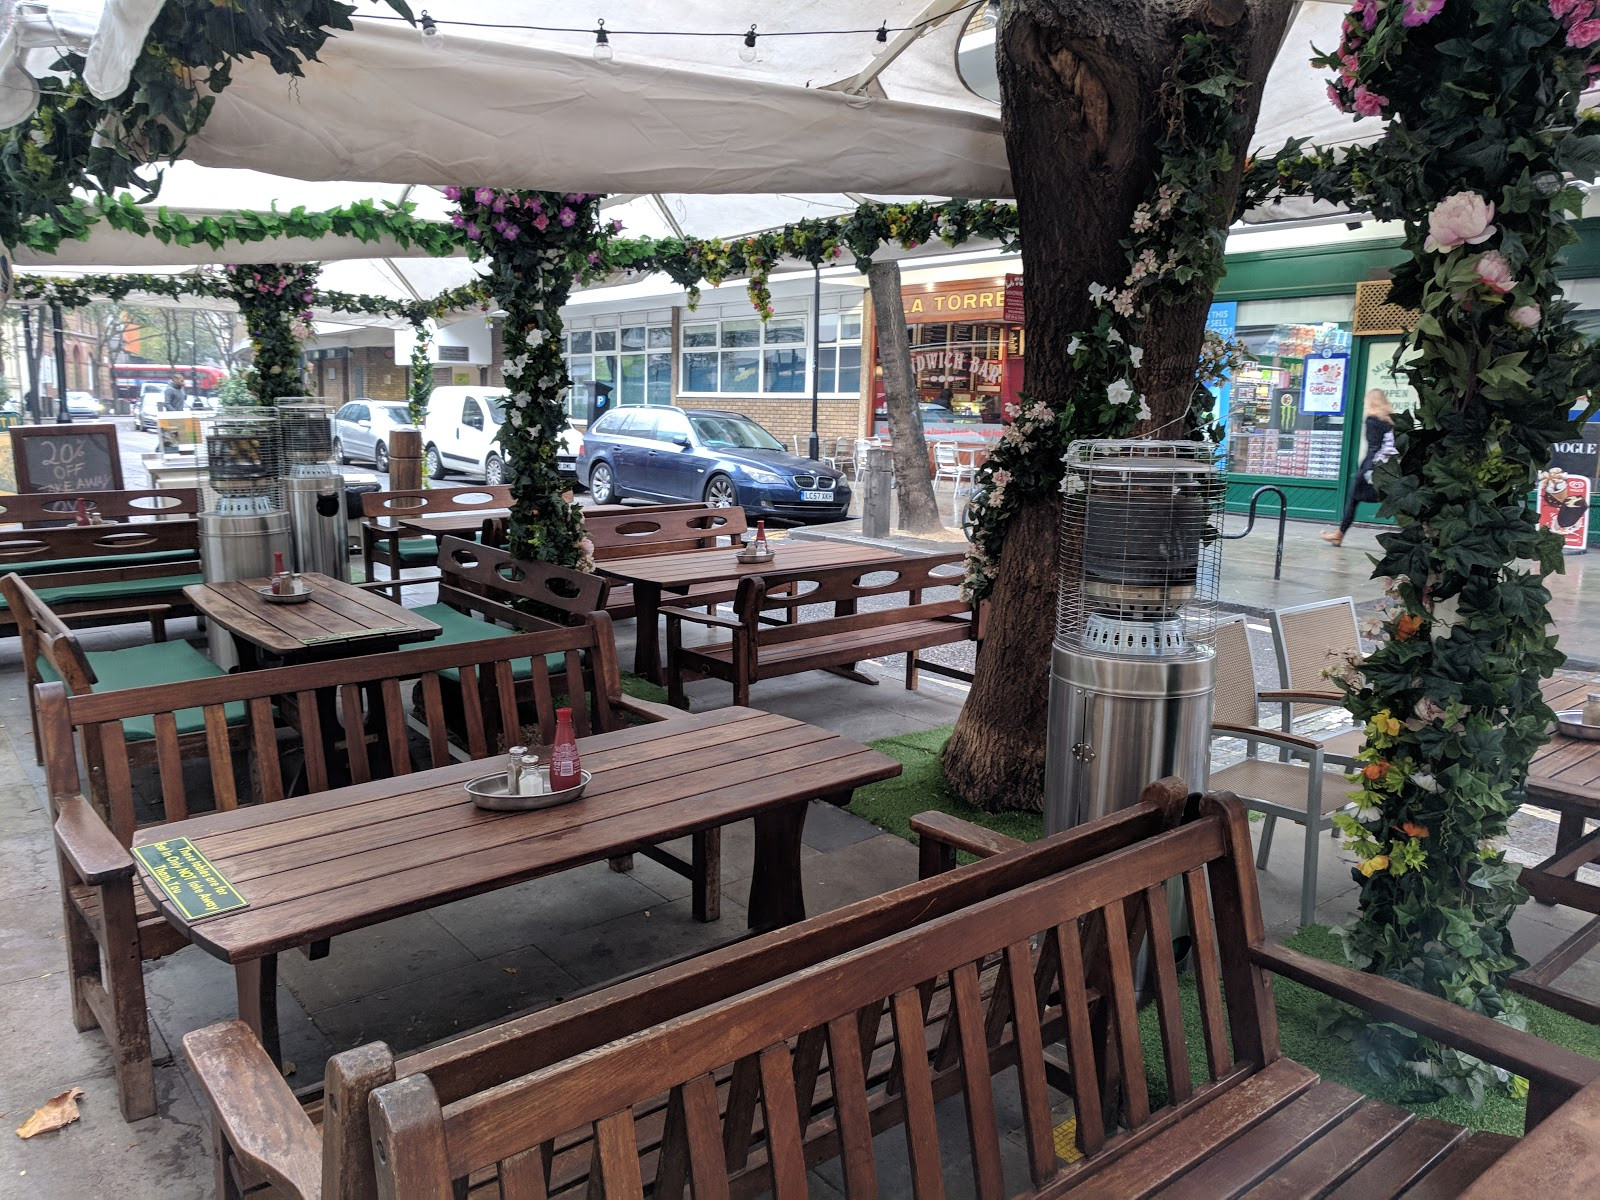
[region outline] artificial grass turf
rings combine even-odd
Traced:
[[[1401,1084],[1378,1077],[1361,1064],[1352,1045],[1322,1030],[1323,1016],[1334,1003],[1320,993],[1290,980],[1272,977],[1284,1055],[1353,1090],[1428,1117],[1433,1117],[1472,1129],[1521,1135],[1526,1103],[1496,1088],[1477,1110],[1460,1098],[1415,1103]],[[1026,841],[1043,836],[1042,815],[1035,813],[990,813],[966,803],[949,788],[938,757],[952,730],[947,727],[877,740],[870,745],[901,762],[904,769],[900,777],[858,789],[849,811],[910,841],[909,817],[916,813],[936,809]],[[1600,1060],[1600,1028],[1524,999],[1530,1033]],[[1167,1092],[1155,1005],[1147,1005],[1141,1013],[1140,1024],[1153,1104],[1163,1103]],[[1205,1059],[1193,973],[1179,977],[1188,1051],[1197,1083],[1204,1077]],[[1345,963],[1338,937],[1328,928],[1312,924],[1287,940],[1288,946],[1327,961]]]

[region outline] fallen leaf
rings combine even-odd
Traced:
[[[17,1131],[19,1138],[27,1139],[44,1132],[55,1131],[79,1119],[80,1114],[76,1102],[77,1098],[85,1094],[81,1088],[74,1087],[52,1098],[34,1112]]]
[[[504,973],[513,974],[518,974],[518,968],[512,967],[504,967],[502,969]]]

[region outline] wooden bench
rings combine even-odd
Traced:
[[[916,689],[919,669],[970,681],[971,673],[918,657],[918,650],[979,638],[978,616],[971,603],[959,598],[925,602],[921,594],[929,588],[956,587],[961,581],[962,552],[909,558],[866,568],[855,566],[773,572],[740,580],[733,602],[734,614],[700,613],[678,606],[666,606],[669,701],[686,708],[683,682],[708,676],[732,682],[735,705],[747,705],[752,682],[817,669],[843,670],[859,682],[877,682],[853,670],[855,662],[884,655],[905,653],[905,687]],[[684,645],[681,628],[685,621],[729,631],[728,639],[704,644]],[[858,612],[860,600],[905,593],[904,604]],[[833,616],[801,619],[801,607],[832,604]]]
[[[724,537],[736,545],[750,529],[742,507],[715,508],[703,504],[685,507],[668,507],[609,516],[586,517],[585,530],[594,546],[593,555],[596,563],[667,553],[692,552],[716,547]],[[723,584],[697,585],[681,598],[684,604],[715,606],[732,599],[734,589]],[[606,610],[613,620],[629,619],[636,614],[631,584],[613,584],[608,595]]]
[[[169,608],[162,604],[126,609],[128,617],[145,616],[151,623],[150,643],[105,651],[85,652],[75,635],[21,576],[10,574],[0,578],[0,591],[18,626],[37,761],[43,762],[34,689],[40,683],[61,680],[73,695],[153,684],[178,683],[219,676],[226,673],[188,641],[167,641],[165,621]],[[205,753],[205,736],[198,709],[179,714],[179,751]],[[148,765],[143,752],[152,751],[155,745],[153,725],[146,721],[129,721],[123,729],[132,748],[134,765]],[[242,723],[243,712],[229,713],[230,731]]]
[[[367,582],[376,582],[374,566],[380,564],[387,569],[389,581],[397,581],[403,568],[432,567],[437,559],[439,535],[421,534],[399,527],[397,521],[417,518],[454,516],[469,519],[507,509],[511,503],[510,485],[485,485],[475,487],[439,488],[371,492],[361,495],[362,518],[361,531],[363,568]],[[431,575],[411,582],[432,581]],[[445,532],[461,532],[456,528]]]
[[[1264,941],[1244,810],[1229,797],[1209,797],[1176,829],[1170,789],[1165,808],[1146,802],[1114,817],[397,1059],[378,1043],[330,1059],[324,1095],[305,1113],[243,1025],[228,1023],[186,1036],[185,1051],[213,1109],[229,1185],[270,1182],[278,1195],[342,1200],[463,1195],[517,1197],[679,1195],[691,1179],[697,1196],[807,1195],[806,1169],[840,1157],[848,1194],[875,1195],[874,1134],[904,1124],[916,1196],[941,1196],[944,1170],[974,1174],[977,1194],[1136,1196],[1173,1188],[1200,1197],[1238,1194],[1271,1173],[1285,1196],[1314,1195],[1344,1179],[1357,1195],[1394,1195],[1425,1174],[1447,1185],[1493,1160],[1513,1139],[1474,1135],[1358,1097],[1281,1056],[1267,971],[1277,971],[1517,1071],[1530,1079],[1529,1128],[1600,1075],[1600,1064],[1401,985],[1313,960]],[[1194,931],[1206,1067],[1191,1072],[1171,954],[1155,955],[1154,986],[1168,1103],[1151,1105],[1137,1025],[1134,953],[1149,931],[1156,945],[1171,944],[1166,880],[1177,879]],[[1014,1067],[1022,1117],[1020,1149],[1008,1175],[994,1079]],[[1075,1104],[1077,1162],[1058,1158],[1054,1089]],[[940,1134],[965,1124],[960,1143],[941,1157]]]
[[[0,494],[0,525],[20,524],[25,528],[75,523],[77,500],[82,499],[89,514],[107,522],[129,522],[144,519],[157,520],[196,516],[200,510],[198,488],[153,488],[73,493],[46,493]],[[10,569],[25,573],[23,567],[13,564]]]
[[[210,806],[227,811],[257,795],[270,804],[286,794],[284,732],[275,712],[299,713],[297,746],[303,752],[306,792],[320,792],[346,780],[356,783],[412,771],[410,735],[413,727],[426,738],[425,759],[437,767],[458,758],[482,759],[524,739],[524,727],[534,723],[547,743],[554,737],[553,695],[572,698],[575,730],[608,729],[625,711],[653,719],[676,711],[622,696],[608,621],[595,622],[473,644],[424,648],[232,675],[186,683],[74,696],[59,682],[37,688],[50,803],[62,880],[74,1019],[82,1031],[101,1026],[112,1044],[124,1115],[131,1121],[155,1111],[141,964],[186,946],[186,936],[162,919],[135,880],[129,845],[160,838],[160,827],[200,809],[193,778],[185,781],[178,729],[183,711],[198,709],[208,743]],[[152,722],[158,811],[152,816],[136,807],[132,758],[122,723],[133,719]],[[228,710],[242,707],[256,777],[248,788],[239,788],[229,744]],[[517,660],[532,660],[539,711],[529,714],[517,701],[511,673]],[[456,672],[465,713],[462,745],[451,745],[445,671]],[[592,655],[597,694],[584,704],[585,676],[579,656]],[[104,807],[89,802],[79,768],[80,752],[90,770],[89,794],[105,797]],[[409,728],[402,684],[414,680],[417,699]],[[334,734],[316,717],[326,706],[338,708]],[[546,655],[562,654],[563,670],[552,678]],[[710,887],[702,870],[695,885],[702,894]]]
[[[199,552],[199,523],[194,518],[177,518],[159,520],[0,531],[0,570],[20,574],[56,615],[71,625],[95,625],[147,619],[150,606],[162,606],[166,616],[190,615],[193,611],[181,592],[186,585],[203,582]],[[7,607],[0,611],[0,636],[17,634],[16,615]]]

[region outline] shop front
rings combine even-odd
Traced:
[[[930,441],[993,441],[1004,431],[1006,406],[1015,404],[1023,386],[1024,334],[1020,275],[907,285],[902,290],[902,303],[907,323],[912,367],[925,434]],[[872,352],[874,408],[871,429],[876,436],[888,436],[886,394],[875,339]]]

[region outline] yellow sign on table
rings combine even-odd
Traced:
[[[162,891],[171,901],[185,919],[191,922],[248,906],[247,902],[187,837],[173,839],[133,847],[132,852]]]

